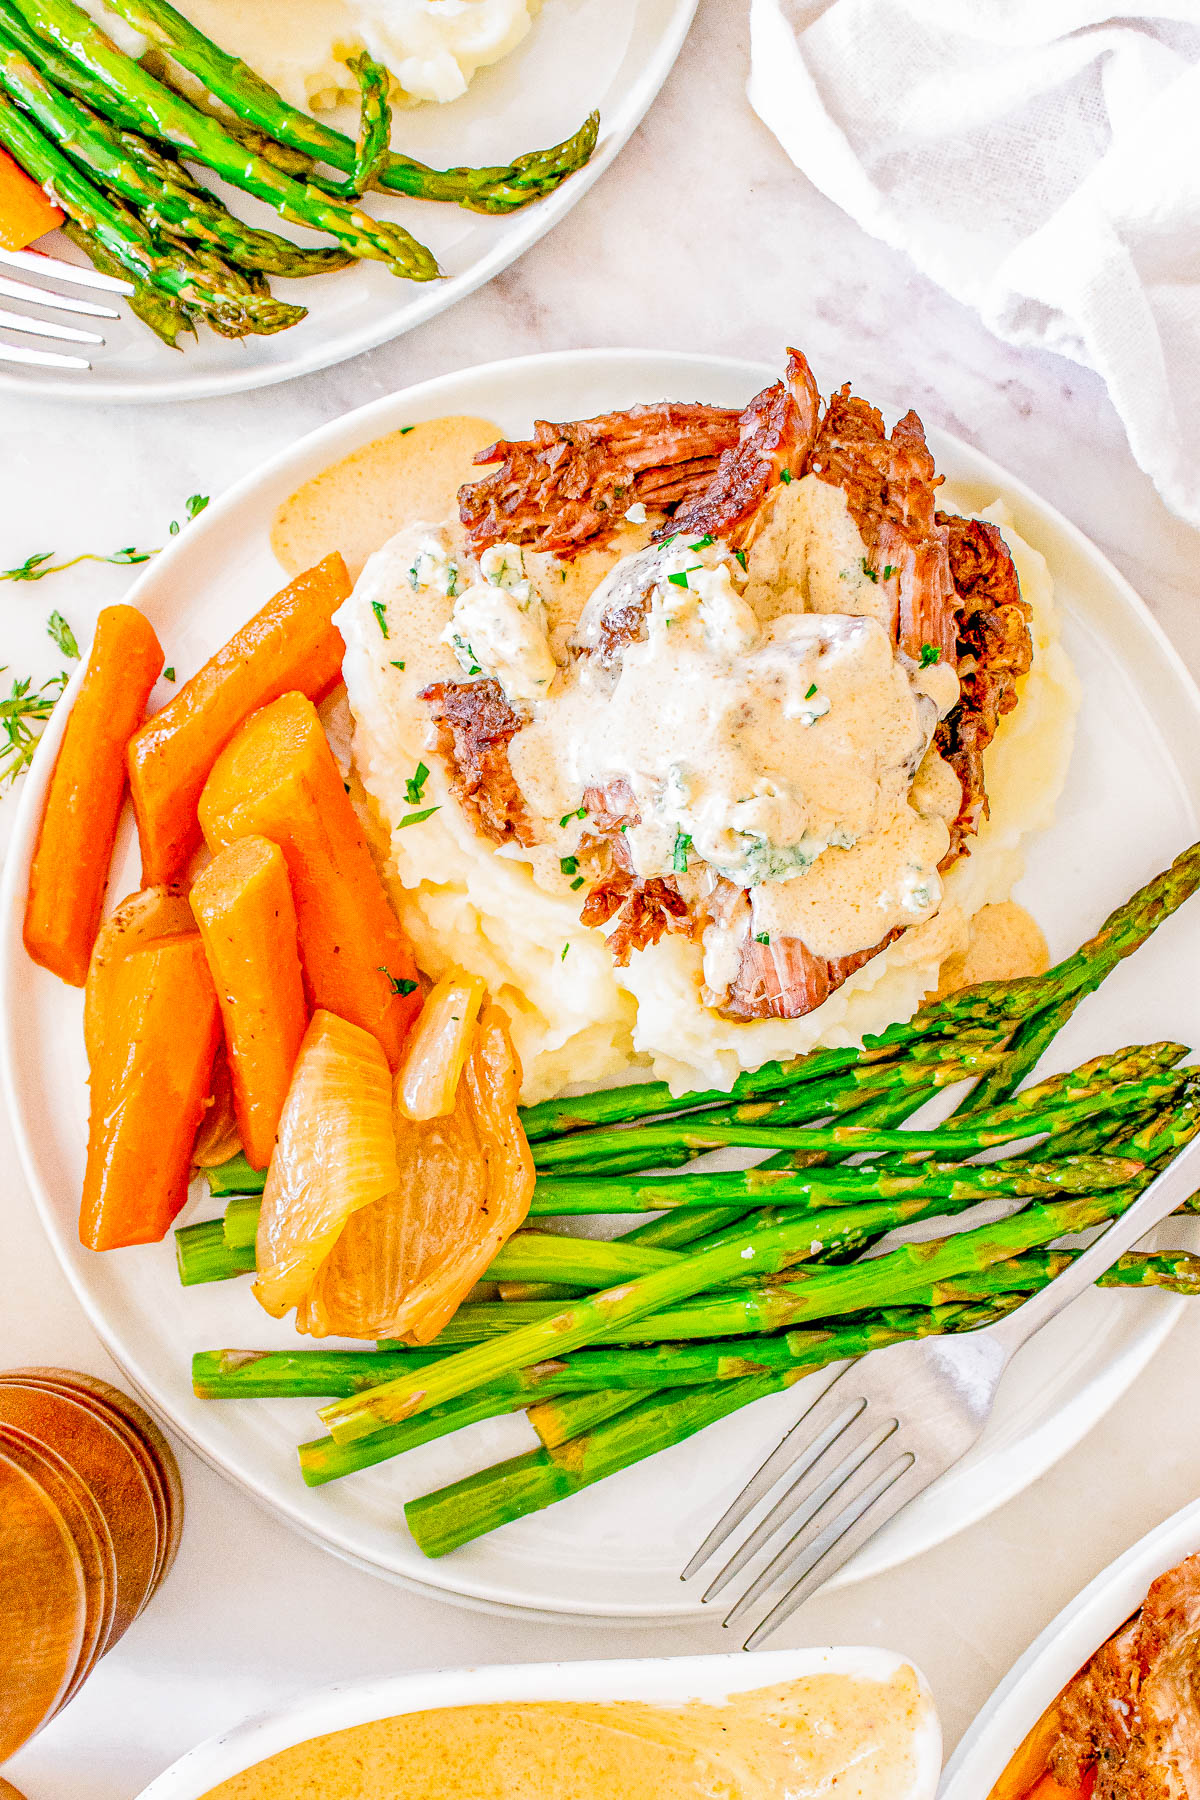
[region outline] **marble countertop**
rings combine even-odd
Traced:
[[[498,281],[431,324],[352,363],[248,397],[133,409],[61,405],[4,399],[0,463],[0,568],[34,552],[158,545],[190,493],[217,494],[302,433],[392,389],[478,361],[549,349],[661,345],[776,360],[786,341],[804,348],[826,389],[844,378],[884,405],[897,400],[984,449],[1062,509],[1129,577],[1198,675],[1200,639],[1192,593],[1198,534],[1171,516],[1133,460],[1103,386],[1094,375],[1054,356],[1007,347],[892,250],[870,239],[800,177],[745,103],[746,25],[742,0],[702,0],[693,33],[658,102],[620,159],[560,227]],[[179,1564],[162,1594],[69,1710],[5,1770],[31,1800],[126,1800],[191,1743],[276,1700],[336,1680],[456,1663],[700,1652],[721,1646],[718,1628],[621,1629],[519,1622],[417,1598],[342,1564],[287,1531],[183,1452],[190,1517]],[[782,1641],[884,1643],[913,1656],[932,1678],[951,1745],[1016,1656],[1086,1579],[1146,1530],[1200,1492],[1200,1441],[1176,1427],[1200,1354],[1200,1316],[1187,1318],[1139,1381],[1070,1457],[995,1515],[905,1567],[814,1602],[791,1624]],[[17,1174],[7,1123],[0,1123],[0,1163],[7,1171],[4,1275],[0,1276],[0,1367],[39,1362],[113,1372],[52,1258]],[[58,607],[83,639],[97,608],[123,593],[128,571],[88,564],[44,583],[3,587],[3,660],[19,673],[50,674],[60,662],[43,631],[47,613]]]

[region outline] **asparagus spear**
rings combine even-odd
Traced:
[[[121,131],[43,79],[12,38],[5,21],[0,22],[0,84],[77,163],[106,188],[131,204],[151,231],[165,231],[210,244],[244,268],[292,278],[341,268],[354,259],[338,248],[305,250],[279,235],[249,227],[198,185],[178,164],[133,131]]]
[[[91,183],[5,94],[0,93],[0,141],[29,175],[49,191],[61,208],[99,243],[137,282],[165,293],[189,313],[201,316],[214,328],[227,335],[266,334],[286,328],[305,316],[305,310],[259,294],[233,269],[212,270],[184,251],[163,249],[135,213]]]
[[[434,279],[440,274],[432,254],[399,225],[371,218],[357,206],[348,205],[296,180],[251,152],[217,122],[151,76],[142,66],[124,54],[73,0],[11,0],[26,22],[120,98],[146,134],[164,140],[179,154],[204,165],[234,185],[264,201],[289,220],[329,234],[356,257],[381,261],[400,277],[420,281]]]
[[[210,1193],[215,1198],[225,1198],[236,1195],[261,1195],[265,1186],[266,1171],[253,1169],[240,1151],[225,1163],[204,1170]]]
[[[147,325],[168,347],[179,348],[178,338],[185,332],[195,336],[195,328],[186,311],[166,295],[144,282],[133,278],[133,292],[126,301],[131,311]],[[67,219],[62,228],[64,235],[87,255],[99,272],[129,281],[130,275],[93,234],[73,219]]]
[[[253,1244],[248,1248],[231,1248],[226,1240],[222,1220],[201,1222],[177,1229],[174,1235],[177,1264],[181,1283],[184,1287],[225,1280],[255,1271],[255,1257]]]
[[[113,10],[189,71],[238,116],[275,139],[348,175],[353,172],[356,146],[347,136],[293,107],[241,61],[225,53],[164,0],[115,0]],[[377,183],[388,190],[426,199],[451,201],[481,212],[508,212],[544,195],[588,161],[597,140],[598,117],[593,114],[573,137],[548,150],[530,153],[501,168],[434,170],[393,152],[376,172]]]
[[[542,1508],[690,1436],[729,1413],[790,1386],[821,1363],[899,1341],[886,1327],[873,1327],[869,1336],[859,1334],[859,1348],[825,1349],[819,1360],[723,1383],[662,1391],[556,1449],[530,1452],[407,1503],[406,1519],[415,1540],[426,1556],[438,1557],[508,1522]],[[958,1310],[957,1320],[940,1322],[936,1329],[968,1329],[991,1322],[1005,1307]]]
[[[1061,1191],[1092,1192],[1123,1186],[1138,1177],[1143,1165],[1124,1157],[1070,1157],[1055,1161],[1023,1162],[1010,1170],[1007,1160],[984,1165],[925,1161],[914,1171],[870,1164],[847,1168],[804,1170],[726,1170],[687,1175],[539,1179],[529,1213],[532,1217],[630,1213],[719,1204],[770,1204],[816,1209],[908,1194],[951,1200],[1045,1196]]]
[[[354,161],[347,186],[348,196],[360,198],[376,181],[385,168],[390,152],[392,114],[389,100],[390,76],[385,67],[364,52],[347,59],[347,66],[355,76],[359,86],[361,99],[359,132],[356,139]]]
[[[636,1390],[613,1389],[568,1394],[541,1400],[526,1408],[527,1418],[544,1447],[553,1448],[566,1443],[638,1404],[643,1396]]]
[[[371,1392],[334,1402],[319,1414],[335,1438],[344,1443],[461,1395],[511,1369],[533,1363],[548,1354],[563,1355],[736,1276],[778,1272],[804,1251],[812,1230],[811,1221],[805,1218],[747,1232],[743,1240],[681,1256],[676,1265],[570,1304],[550,1318],[518,1328],[502,1338],[468,1348],[420,1374],[385,1383]],[[865,1263],[813,1273],[805,1283],[807,1319],[825,1317],[906,1302],[910,1290],[946,1276],[964,1273],[1113,1217],[1119,1195],[1047,1203],[1035,1202],[1008,1219],[930,1243],[905,1245]],[[890,1203],[905,1209],[913,1202]]]

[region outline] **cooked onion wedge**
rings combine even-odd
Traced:
[[[413,1121],[448,1116],[454,1109],[460,1077],[475,1035],[475,1027],[485,992],[484,980],[454,967],[431,990],[414,1026],[396,1079],[395,1102],[398,1114]]]
[[[502,1246],[525,1219],[534,1185],[534,1168],[516,1108],[521,1072],[502,1011],[490,1004],[482,1012],[449,1116],[414,1122],[397,1103],[395,1117],[400,1183],[385,1198],[352,1214],[315,1282],[305,1310],[306,1328],[315,1335],[337,1335],[355,1338],[403,1337],[419,1345],[434,1339]]]
[[[282,1115],[275,1152],[267,1174],[257,1240],[257,1278],[253,1290],[265,1310],[278,1318],[297,1306],[299,1327],[304,1330],[303,1305],[315,1278],[352,1216],[396,1189],[400,1178],[392,1120],[391,1075],[382,1049],[372,1034],[326,1011],[316,1011],[306,1032]]]

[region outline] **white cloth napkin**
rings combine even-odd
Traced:
[[[751,104],[807,177],[873,234],[906,251],[923,271],[980,313],[994,332],[1015,343],[1044,345],[1099,371],[1124,422],[1133,454],[1174,510],[1200,525],[1200,0],[1128,5],[1115,17],[1101,0],[751,0]]]

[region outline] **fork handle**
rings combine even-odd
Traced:
[[[1121,1216],[1075,1259],[1071,1266],[1002,1321],[990,1328],[990,1334],[1005,1345],[1010,1355],[1106,1272],[1122,1255],[1187,1199],[1200,1184],[1200,1138],[1194,1140]]]

